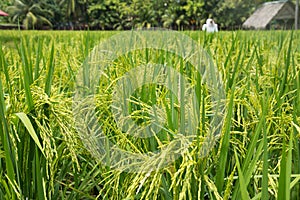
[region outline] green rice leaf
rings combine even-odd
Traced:
[[[238,170],[239,184],[241,191],[241,195],[243,200],[250,200],[249,194],[247,190],[247,184],[246,186],[243,174],[239,161],[236,151],[237,150],[234,150],[235,160],[236,158],[236,163]]]
[[[26,128],[28,132],[36,144],[43,154],[44,156],[44,152],[42,146],[34,129],[30,120],[26,114],[24,113],[15,113],[15,114],[22,122]]]

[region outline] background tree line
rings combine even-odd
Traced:
[[[260,4],[266,0],[195,0],[1,0],[0,4],[0,8],[10,14],[10,17],[0,19],[6,22],[20,24],[29,29],[42,29],[46,28],[55,29],[81,29],[120,30],[148,27],[160,27],[178,30],[199,29],[205,22],[208,17],[212,17],[219,25],[220,29],[234,29],[239,28],[246,19],[255,9]]]

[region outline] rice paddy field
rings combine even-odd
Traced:
[[[74,102],[78,85],[78,76],[87,73],[82,68],[93,51],[94,47],[112,37],[125,32],[113,32],[9,31],[0,31],[0,192],[0,199],[112,199],[116,200],[145,199],[179,200],[184,199],[265,199],[296,200],[300,198],[300,31],[250,31],[220,32],[216,34],[206,34],[202,32],[180,32],[202,47],[216,68],[216,75],[222,83],[219,88],[224,92],[222,112],[214,130],[210,129],[215,103],[211,95],[211,89],[201,82],[204,74],[198,72],[186,59],[167,51],[168,47],[162,50],[149,48],[133,50],[117,57],[101,72],[102,76],[97,82],[93,108],[85,103],[78,108]],[[133,86],[127,95],[116,95],[118,89],[125,90],[120,81],[125,74],[129,74],[137,66],[147,66],[148,63],[171,66],[168,73],[179,73],[186,77],[189,86],[176,90],[177,86],[183,86],[183,80],[167,78],[168,84],[154,84],[146,81],[140,87]],[[128,134],[133,128],[122,122],[121,113],[124,109],[133,123],[154,134],[149,137],[138,137]],[[88,126],[96,120],[90,120],[89,110],[95,110],[97,121],[107,142],[97,142],[95,132],[100,130]],[[111,143],[139,158],[135,160],[120,154],[107,153],[112,149]],[[180,135],[189,135],[189,146],[183,151],[183,143],[172,143]],[[197,103],[190,108],[188,99],[183,95],[192,88],[196,91],[193,97]],[[170,147],[168,153],[147,160],[147,155]],[[207,135],[212,135],[209,151],[202,155]],[[83,115],[86,121],[82,121],[74,113],[75,109],[88,110]],[[127,106],[118,113],[118,101],[124,101]],[[83,76],[83,82],[89,85],[91,81],[88,76]],[[157,127],[147,126],[153,122]],[[174,155],[179,155],[174,159],[169,159]],[[173,161],[162,165],[167,160]],[[139,71],[148,69],[140,67]]]

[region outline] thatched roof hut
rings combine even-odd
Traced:
[[[244,29],[245,28],[252,29],[290,29],[292,28],[294,24],[295,14],[295,6],[291,1],[287,0],[281,0],[279,1],[267,2],[261,5],[243,24]]]

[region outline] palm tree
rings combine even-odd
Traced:
[[[12,20],[15,22],[22,22],[23,26],[27,29],[31,29],[40,28],[44,25],[48,25],[52,27],[52,24],[50,19],[53,17],[53,13],[49,10],[45,1],[23,0],[15,0],[13,6],[9,6],[8,9],[9,14],[12,16]]]
[[[81,22],[88,23],[88,7],[89,1],[87,0],[56,0],[56,2],[64,13],[65,13],[65,20],[68,22],[83,23]]]
[[[163,27],[166,28],[168,28],[180,30],[189,25],[188,15],[187,17],[186,12],[184,9],[184,5],[181,5],[180,1],[174,1],[172,2],[166,3],[165,6],[166,8],[164,13],[162,16]]]
[[[65,4],[66,8],[66,13],[67,17],[69,17],[73,14],[71,13],[74,13],[78,5],[78,1],[76,0],[61,0],[59,4],[60,6],[64,6]]]

